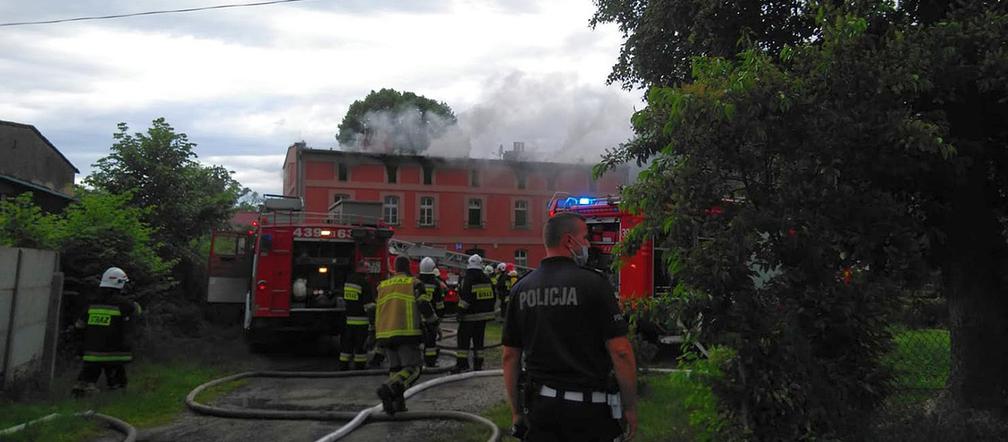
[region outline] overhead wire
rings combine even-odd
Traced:
[[[258,2],[235,4],[228,4],[198,7],[173,9],[109,15],[77,17],[61,19],[30,21],[12,22],[0,23],[0,27],[7,27],[31,25],[53,24],[60,23],[86,21],[102,20],[154,15],[195,12],[208,10],[249,7],[261,6],[277,4],[301,2],[310,0],[270,0]]]

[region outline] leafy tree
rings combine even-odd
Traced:
[[[337,138],[341,145],[368,150],[373,146],[398,152],[415,153],[424,151],[429,147],[431,140],[443,134],[446,129],[458,121],[449,105],[409,92],[400,92],[393,89],[384,88],[376,92],[372,90],[363,100],[357,100],[351,105],[339,126]]]
[[[56,241],[56,227],[58,220],[55,216],[44,213],[40,207],[34,204],[33,197],[29,191],[10,199],[0,199],[0,246],[33,248],[48,249],[53,248]]]
[[[97,189],[116,194],[130,194],[132,205],[151,209],[144,213],[144,219],[154,230],[154,238],[164,246],[163,257],[184,257],[189,254],[188,245],[195,239],[226,222],[233,210],[242,187],[231,176],[229,171],[219,166],[204,166],[196,161],[195,144],[189,141],[186,134],[177,132],[162,118],[157,118],[147,132],[130,135],[126,123],[119,123],[110,155],[100,159],[94,166],[94,171],[85,179],[85,183]]]
[[[946,405],[1003,412],[1008,408],[1008,348],[1008,301],[1003,270],[1008,262],[1008,241],[1005,236],[1008,117],[1008,6],[1004,2],[866,1],[810,3],[767,29],[784,29],[788,23],[812,23],[804,38],[773,46],[774,34],[751,35],[741,55],[716,57],[724,48],[695,37],[677,49],[695,57],[685,73],[681,56],[670,66],[641,67],[666,53],[661,45],[624,47],[625,72],[618,65],[613,75],[634,84],[683,84],[650,89],[646,108],[633,116],[636,138],[607,153],[597,173],[630,160],[649,164],[637,183],[623,190],[628,208],[650,215],[623,244],[628,252],[650,236],[669,248],[670,269],[681,283],[678,293],[704,313],[704,334],[737,350],[722,382],[713,385],[726,414],[750,437],[763,440],[810,438],[825,435],[853,437],[864,416],[884,398],[888,382],[879,360],[888,343],[886,326],[895,296],[924,282],[930,269],[938,269],[949,301],[953,358]],[[717,28],[716,17],[697,9],[673,20],[664,15],[649,16],[646,11],[668,2],[600,2],[600,14],[637,36]],[[756,272],[778,274],[764,284],[753,283]],[[773,2],[761,1],[759,11],[773,10]],[[634,13],[612,14],[614,4]]]
[[[175,282],[167,276],[176,261],[165,261],[156,253],[160,246],[155,239],[153,229],[143,221],[152,209],[133,206],[130,194],[118,195],[100,191],[78,189],[79,202],[68,207],[61,217],[56,236],[68,287],[77,291],[86,291],[94,287],[104,270],[112,266],[121,267],[131,279],[130,289],[135,297],[143,301],[170,288]]]
[[[241,211],[259,211],[259,205],[263,203],[264,197],[260,194],[248,188],[243,188],[236,203],[236,210]]]

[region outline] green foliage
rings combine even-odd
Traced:
[[[151,295],[162,292],[172,285],[172,280],[167,276],[175,261],[162,259],[157,252],[161,245],[154,237],[154,230],[143,220],[149,216],[150,209],[134,206],[130,194],[118,195],[96,190],[78,189],[79,202],[68,207],[62,215],[57,237],[67,288],[86,293],[96,285],[101,275],[107,267],[116,266],[122,268],[131,279],[130,289],[134,297],[144,302]]]
[[[0,199],[0,246],[48,249],[53,248],[56,241],[58,225],[58,219],[52,215],[46,214],[36,205],[30,192],[25,192],[12,199]]]
[[[154,237],[163,245],[162,256],[185,259],[189,242],[226,223],[233,211],[242,188],[231,176],[229,171],[219,166],[204,166],[196,161],[195,144],[189,141],[186,134],[177,132],[162,118],[157,118],[146,132],[130,135],[126,123],[119,123],[118,132],[113,135],[116,142],[111,148],[111,153],[97,162],[92,173],[84,181],[93,188],[115,194],[129,194],[133,205],[149,209],[142,218],[154,229]]]
[[[370,144],[387,140],[395,152],[415,153],[422,152],[429,147],[431,140],[443,134],[447,127],[455,124],[457,120],[452,110],[446,103],[437,101],[409,92],[400,92],[393,89],[384,88],[376,92],[372,90],[363,100],[357,100],[351,105],[339,126],[337,138],[342,146],[366,147]]]
[[[998,147],[1008,144],[1004,121],[1008,121],[1008,57],[998,43],[1008,39],[1008,16],[1002,3],[970,2],[937,11],[944,21],[926,19],[929,6],[903,1],[898,9],[889,2],[800,3],[767,29],[783,29],[790,23],[814,23],[805,39],[776,38],[773,32],[756,33],[736,57],[733,48],[706,41],[702,30],[714,26],[706,8],[684,9],[678,18],[652,12],[692,2],[600,2],[600,14],[635,32],[624,47],[625,71],[616,71],[617,78],[648,84],[682,83],[674,87],[652,87],[647,94],[647,107],[632,116],[637,138],[607,153],[596,173],[632,160],[648,166],[622,194],[627,210],[649,215],[620,249],[629,254],[647,237],[671,251],[674,277],[683,286],[708,294],[687,301],[702,314],[703,342],[723,344],[737,352],[714,389],[734,428],[757,440],[857,437],[858,424],[886,398],[889,375],[882,361],[889,349],[888,319],[896,306],[896,294],[917,289],[937,262],[951,269],[979,259],[998,260],[997,253],[975,257],[968,253],[1006,242],[993,220],[1003,220],[1005,163]],[[683,33],[658,46],[641,45],[640,37]],[[949,212],[966,194],[987,195],[963,207],[970,215]],[[684,55],[653,64],[667,50],[694,54],[687,66]],[[752,2],[754,8],[773,8],[777,1]]]

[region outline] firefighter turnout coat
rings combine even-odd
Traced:
[[[126,327],[133,316],[140,313],[137,305],[116,294],[107,294],[108,289],[100,289],[105,295],[94,296],[88,304],[81,320],[84,324],[83,361],[101,363],[123,363],[133,361],[132,353],[126,339]]]
[[[343,298],[345,303],[346,325],[351,326],[363,326],[365,327],[369,325],[368,311],[375,306],[374,291],[363,274],[356,272],[349,275],[343,287]]]
[[[495,295],[491,280],[480,269],[469,269],[466,272],[462,285],[459,304],[460,321],[488,321],[494,319]]]

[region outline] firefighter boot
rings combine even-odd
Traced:
[[[367,362],[365,361],[355,361],[353,364],[353,370],[362,370],[366,369]]]
[[[393,415],[396,411],[396,396],[389,385],[384,383],[379,386],[376,392],[382,403],[383,410],[386,414]]]
[[[429,368],[436,368],[438,365],[437,359],[438,357],[436,353],[427,353],[424,357],[425,366]]]
[[[71,393],[74,398],[80,398],[85,397],[100,391],[95,383],[81,382],[77,382],[72,389]]]
[[[484,359],[482,356],[478,356],[474,358],[473,369],[475,371],[479,371],[483,370],[484,363]]]
[[[469,371],[469,361],[467,356],[464,357],[460,355],[457,358],[456,364],[454,368],[452,368],[451,373],[454,374],[463,373],[461,372]]]
[[[349,362],[347,361],[342,361],[342,360],[338,362],[337,371],[348,371],[349,369]]]
[[[376,350],[371,359],[368,363],[369,368],[380,368],[384,361],[385,357],[384,353],[377,351]]]

